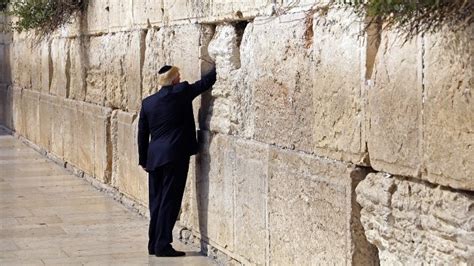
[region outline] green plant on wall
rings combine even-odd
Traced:
[[[86,2],[82,0],[0,0],[0,11],[6,11],[8,3],[10,6],[8,9],[7,14],[17,18],[14,23],[11,24],[12,28],[19,32],[31,30],[35,30],[42,34],[46,34],[52,32],[60,26],[69,21],[72,16],[83,8]]]
[[[473,23],[474,0],[367,0],[363,1],[357,0],[350,1],[338,1],[355,8],[356,12],[363,16],[371,17],[371,22],[383,23],[383,29],[395,29],[399,30],[409,38],[421,33],[425,33],[438,31],[441,27],[446,26],[455,31],[467,27]]]

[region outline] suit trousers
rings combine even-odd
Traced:
[[[168,163],[149,173],[149,208],[150,214],[149,237],[148,248],[149,252],[159,253],[169,248],[173,240],[172,231],[177,219],[181,205],[182,200],[189,168],[190,157]]]

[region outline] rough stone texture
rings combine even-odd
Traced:
[[[70,45],[70,49],[69,53],[70,59],[70,87],[69,98],[84,101],[86,94],[86,74],[85,69],[86,63],[85,50],[86,48],[84,38],[77,38],[71,40]],[[45,66],[42,71],[48,74],[49,70]],[[47,60],[45,57],[45,61]]]
[[[112,127],[115,133],[112,140],[114,148],[113,159],[113,165],[114,169],[112,177],[112,185],[124,193],[142,204],[148,204],[148,180],[146,172],[141,169],[138,165],[138,149],[136,141],[137,137],[137,128],[138,118],[136,114],[133,114],[119,111],[115,111],[112,120]]]
[[[361,182],[357,188],[357,200],[362,206],[361,219],[368,240],[379,248],[380,263],[388,265],[399,264],[405,265],[412,264],[446,264],[469,265],[474,257],[474,232],[472,223],[474,215],[472,208],[474,201],[473,194],[448,189],[444,187],[426,184],[419,181],[381,173],[373,173]]]
[[[69,49],[70,41],[67,39],[53,39],[51,42],[51,54],[53,69],[50,91],[51,94],[63,97],[68,97],[69,93],[70,85],[70,58]]]
[[[88,49],[87,86],[87,91],[86,100],[91,102],[125,110],[137,110],[140,101],[141,93],[141,68],[143,60],[141,54],[143,47],[141,44],[144,37],[144,31],[134,31],[106,35],[91,38]]]
[[[420,171],[421,157],[422,94],[420,66],[420,56],[416,39],[402,45],[403,41],[394,33],[384,33],[382,37],[382,43],[377,56],[374,75],[374,87],[369,88],[368,99],[368,109],[370,120],[368,138],[368,145],[371,166],[377,170],[403,175],[418,176]]]
[[[17,87],[22,88],[31,88],[31,74],[30,76],[31,69],[31,65],[28,59],[32,50],[31,47],[31,42],[23,40],[24,41],[19,41],[12,44],[11,47],[12,48],[11,55],[12,76],[11,80]]]
[[[87,18],[86,19],[87,23],[85,32],[93,34],[98,34],[108,32],[109,22],[110,6],[109,2],[121,2],[123,1],[105,0],[93,0],[89,1],[86,13]]]
[[[425,86],[424,105],[424,152],[423,157],[426,173],[423,178],[435,183],[462,189],[474,190],[474,100],[473,95],[474,77],[473,73],[474,59],[473,53],[474,43],[471,34],[474,30],[474,26],[464,32],[453,34],[445,31],[439,34],[426,36],[424,46],[424,82]]]
[[[269,201],[270,263],[278,265],[299,265],[332,264],[338,263],[349,264],[350,260],[347,247],[348,233],[347,227],[350,214],[350,207],[347,203],[347,183],[349,183],[349,171],[344,164],[321,160],[291,152],[286,152],[271,148],[269,166]],[[300,241],[292,241],[296,238]]]
[[[249,259],[253,262],[260,265],[265,264],[268,251],[268,242],[267,211],[268,200],[267,196],[268,186],[268,165],[269,149],[267,145],[241,140],[235,140],[230,146],[227,152],[225,167],[225,171],[231,175],[234,182],[234,241],[235,252]]]
[[[134,24],[141,26],[155,25],[162,22],[163,13],[162,9],[163,5],[163,1],[147,0],[137,0],[133,2],[133,12]]]

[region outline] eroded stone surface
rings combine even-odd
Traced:
[[[113,116],[112,125],[113,123],[114,137],[113,141],[114,149],[113,158],[114,171],[112,177],[112,185],[118,188],[123,193],[143,204],[148,204],[148,177],[146,173],[138,164],[137,129],[138,118],[136,114],[133,114],[119,111]]]
[[[472,209],[474,198],[469,194],[400,177],[381,173],[373,173],[361,182],[357,188],[357,201],[362,205],[361,220],[368,240],[379,249],[380,264],[411,264],[415,263],[438,264],[469,264],[474,255],[472,220],[474,216]]]
[[[422,95],[419,48],[416,39],[403,44],[403,40],[397,37],[396,33],[384,33],[382,37],[382,44],[378,52],[374,75],[374,87],[369,89],[368,98],[368,111],[370,120],[368,138],[368,146],[371,164],[374,169],[402,175],[418,176],[421,164],[421,156],[420,151],[421,147]]]
[[[423,158],[427,173],[422,177],[435,183],[462,189],[474,190],[474,120],[473,87],[474,83],[472,66],[474,65],[473,46],[472,36],[468,33],[473,31],[472,27],[464,32],[456,34],[445,31],[439,34],[427,36],[424,44],[425,48],[424,64],[425,72],[424,81],[425,85],[424,110],[424,137],[423,141],[424,151]]]

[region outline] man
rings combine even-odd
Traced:
[[[186,82],[180,83],[180,76],[178,67],[165,65],[159,71],[158,82],[162,87],[158,92],[146,98],[142,102],[138,127],[138,141],[139,163],[149,174],[149,201],[150,217],[148,250],[150,255],[170,257],[179,256],[185,256],[184,252],[174,250],[171,244],[172,240],[172,230],[177,219],[182,200],[188,172],[190,157],[198,152],[198,148],[192,104],[193,99],[203,92],[211,88],[216,80],[216,70],[214,69],[200,80],[193,84]]]

